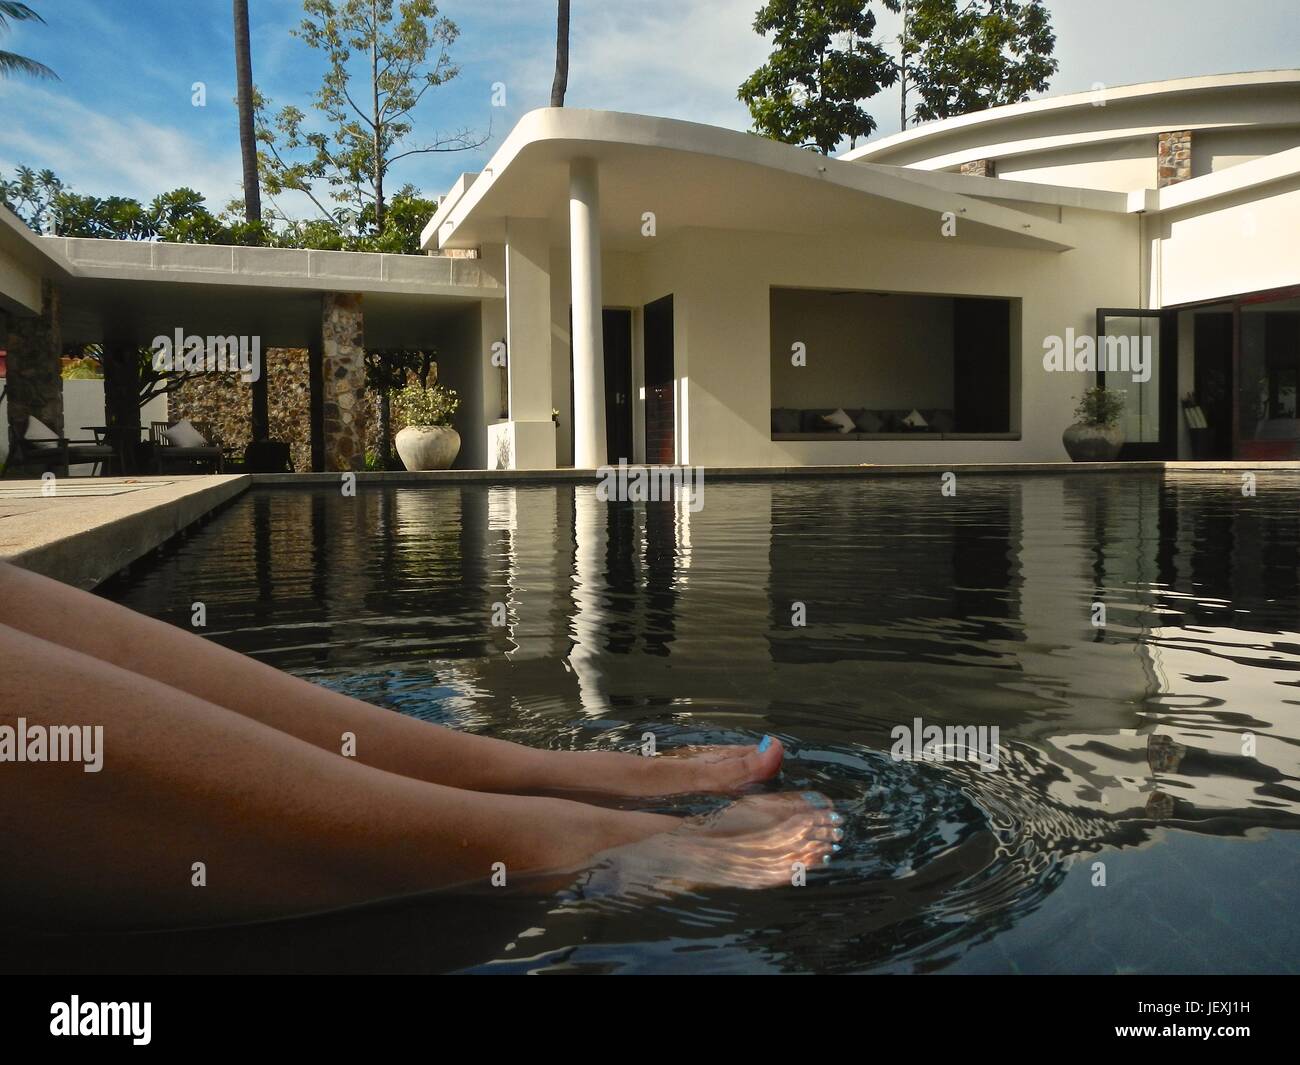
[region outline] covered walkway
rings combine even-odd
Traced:
[[[258,338],[263,357],[272,348],[307,348],[311,372],[312,468],[317,471],[362,469],[365,461],[364,352],[369,348],[403,347],[435,349],[441,381],[461,393],[464,447],[458,464],[480,467],[485,463],[485,420],[500,411],[486,364],[493,340],[503,335],[492,309],[503,303],[503,276],[481,259],[199,245],[35,236],[10,212],[0,207],[0,345],[7,350],[8,398],[11,424],[33,415],[63,435],[79,435],[79,426],[64,427],[59,358],[91,343],[126,352],[151,345],[156,336],[186,335]]]

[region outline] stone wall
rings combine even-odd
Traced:
[[[364,342],[364,321],[361,295],[350,293],[326,293],[322,299],[322,360],[324,451],[323,462],[326,471],[364,470],[368,405],[365,391]]]
[[[964,175],[983,177],[996,177],[995,161],[991,159],[979,159],[960,164],[960,173]]]
[[[310,367],[308,349],[271,348],[264,351],[263,366],[267,375],[270,434],[272,439],[290,443],[292,468],[297,472],[311,471]],[[169,397],[169,418],[174,422],[185,417],[209,430],[219,443],[243,450],[251,440],[251,389],[236,374],[212,373],[192,378]]]
[[[9,423],[24,422],[32,414],[57,433],[64,431],[61,367],[61,337],[59,325],[59,293],[57,287],[46,279],[42,288],[42,314],[35,316],[0,314],[0,325],[3,329],[0,344],[7,352],[6,385]],[[75,431],[71,435],[78,437],[85,435]]]
[[[309,352],[305,349],[271,348],[264,352],[263,364],[267,376],[271,439],[290,443],[292,465],[295,472],[311,471],[311,401]],[[251,389],[239,380],[237,374],[204,374],[190,380],[169,397],[169,417],[172,422],[186,418],[209,429],[218,442],[243,450],[251,440]],[[365,452],[378,455],[378,398],[366,392],[363,399],[365,414]]]
[[[1159,135],[1157,164],[1158,170],[1158,188],[1163,188],[1192,178],[1191,145],[1192,134],[1190,130],[1163,132]]]

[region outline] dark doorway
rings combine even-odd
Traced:
[[[645,428],[645,461],[650,464],[672,464],[675,460],[674,357],[673,338],[673,301],[671,294],[646,305],[644,309]]]
[[[1234,345],[1234,314],[1229,311],[1194,314],[1194,394],[1206,421],[1203,450],[1193,447],[1193,458],[1205,460],[1230,459],[1233,451],[1233,383],[1232,365]]]
[[[633,461],[632,443],[633,439],[631,398],[632,379],[631,360],[631,311],[624,309],[603,309],[603,332],[607,455],[608,463],[616,463],[623,459]]]
[[[953,334],[954,338],[953,383],[955,431],[962,433],[1004,433],[1010,431],[1011,359],[1010,301],[1004,299],[956,298],[953,302]]]

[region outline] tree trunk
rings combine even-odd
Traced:
[[[237,104],[242,163],[246,220],[250,223],[260,222],[262,217],[254,122],[248,0],[233,0],[233,8],[237,89]],[[251,386],[252,411],[251,416],[251,434],[253,441],[260,442],[269,439],[269,400],[265,366],[263,372]]]
[[[901,51],[900,74],[901,81],[900,124],[900,130],[907,131],[907,35],[909,16],[909,5],[908,0],[904,0],[902,8],[902,28],[900,33]]]
[[[384,127],[380,111],[378,81],[379,73],[376,41],[372,37],[371,49],[372,106],[373,128],[373,178],[375,201],[375,215],[376,235],[382,235],[384,228],[386,209],[384,198],[384,177],[383,140],[381,132]],[[372,29],[376,37],[379,31],[376,13]]]
[[[554,107],[563,107],[567,90],[569,65],[570,7],[570,0],[558,0],[556,62],[550,105]]]
[[[254,123],[248,0],[233,0],[235,51],[237,79],[237,102],[240,140],[243,169],[243,185],[247,222],[261,221],[260,186],[258,174]]]
[[[140,375],[139,354],[136,346],[123,343],[112,344],[104,343],[101,363],[104,376],[105,414],[109,441],[121,457],[124,473],[141,473],[137,452],[141,440]]]

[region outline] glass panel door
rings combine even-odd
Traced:
[[[1169,385],[1162,364],[1162,312],[1157,310],[1125,309],[1099,309],[1097,313],[1097,378],[1100,385],[1124,394],[1125,404],[1120,423],[1126,436],[1121,459],[1166,458],[1173,427],[1169,401]]]
[[[1297,390],[1300,386],[1300,298],[1268,302],[1246,303],[1241,306],[1237,396],[1239,435],[1236,457],[1251,460],[1291,460],[1300,455],[1300,422],[1297,418]]]

